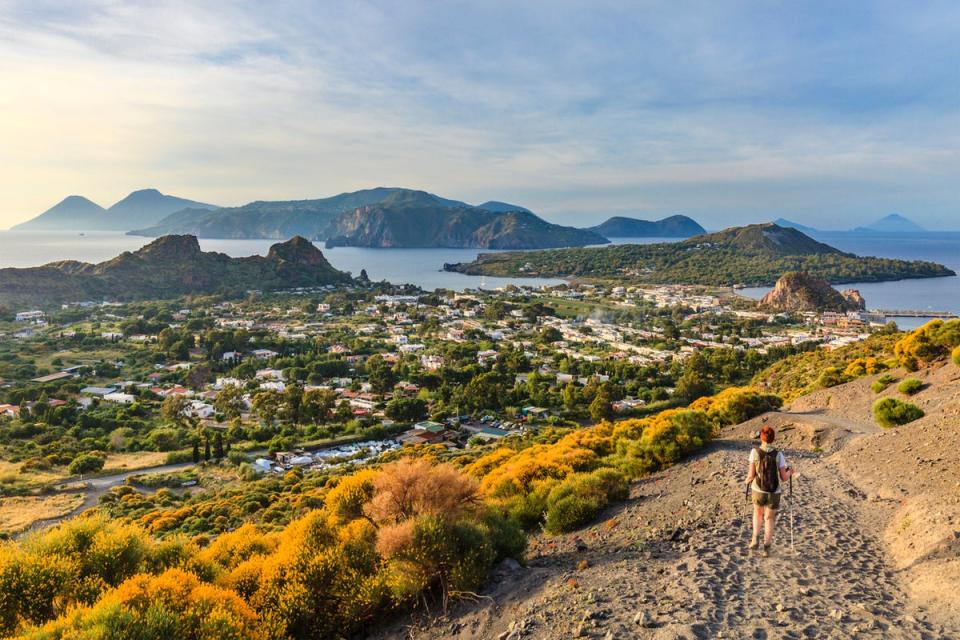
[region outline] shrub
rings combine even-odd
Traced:
[[[68,472],[72,475],[79,475],[98,471],[103,468],[105,462],[102,457],[89,454],[81,454],[74,459],[68,466]]]
[[[883,391],[891,384],[896,380],[890,374],[885,374],[872,383],[871,388],[874,393],[880,393]]]
[[[879,425],[885,427],[889,427],[906,424],[923,417],[924,413],[920,408],[912,404],[903,402],[891,397],[887,397],[879,400],[874,404],[873,409],[874,416]]]
[[[611,501],[617,501],[625,499],[628,493],[628,487],[624,476],[618,472],[611,469],[599,469],[589,474],[574,474],[553,488],[547,500],[547,512],[545,522],[545,530],[550,533],[562,533],[571,531],[594,520]]]
[[[753,388],[747,387],[731,387],[713,396],[701,398],[692,403],[689,408],[696,410],[705,411],[712,421],[719,427],[737,424],[768,411],[779,409],[783,403],[782,399],[778,396],[770,394],[764,394]]]
[[[886,369],[888,366],[874,357],[867,357],[865,358],[858,358],[850,362],[844,370],[843,375],[850,378],[857,378],[866,375],[872,375]]]
[[[849,381],[849,378],[844,375],[838,367],[828,367],[822,371],[816,382],[816,386],[820,388],[829,388]]]
[[[909,370],[914,371],[926,364],[948,356],[952,350],[960,345],[960,319],[956,319],[946,322],[936,319],[911,332],[902,338],[895,344],[894,351],[900,364]]]
[[[109,593],[94,606],[73,610],[66,616],[25,637],[40,640],[56,638],[91,638],[114,637],[139,638],[145,640],[162,640],[170,638],[230,638],[236,640],[254,639],[261,637],[257,629],[257,616],[235,592],[200,582],[196,576],[176,569],[172,569],[158,576],[142,575],[134,576]]]
[[[952,359],[954,363],[958,366],[960,366],[960,346],[957,346],[952,353]]]
[[[922,382],[915,378],[907,378],[900,383],[898,387],[898,391],[906,395],[913,395],[920,391],[924,386]]]

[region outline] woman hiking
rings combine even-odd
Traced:
[[[746,485],[752,487],[752,501],[754,506],[753,533],[750,546],[751,551],[758,549],[761,526],[764,523],[763,555],[768,557],[773,538],[777,511],[780,505],[781,491],[781,482],[786,482],[793,474],[792,468],[788,467],[782,452],[777,451],[773,446],[775,435],[774,429],[765,423],[760,432],[761,446],[751,450],[749,458],[749,467]]]

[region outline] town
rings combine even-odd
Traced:
[[[143,466],[159,467],[227,458],[244,466],[249,477],[290,471],[328,471],[364,464],[401,447],[439,446],[448,451],[464,450],[548,428],[576,427],[615,417],[637,417],[684,404],[724,386],[749,382],[750,373],[791,352],[838,347],[864,338],[884,320],[865,313],[773,314],[730,291],[678,286],[640,288],[586,284],[433,293],[383,284],[294,290],[267,295],[253,291],[243,301],[208,298],[142,303],[76,303],[48,313],[30,309],[11,314],[0,326],[0,426],[3,458],[22,472],[5,475],[0,490],[10,495],[29,495],[59,487],[81,475]]]

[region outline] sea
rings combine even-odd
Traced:
[[[358,275],[364,268],[372,280],[415,284],[427,290],[441,288],[460,291],[466,289],[493,289],[511,284],[537,286],[557,284],[563,280],[539,278],[502,278],[443,272],[443,263],[469,262],[486,250],[466,249],[376,249],[345,247],[328,249],[318,244],[334,267]],[[15,231],[0,231],[0,267],[29,267],[66,259],[94,262],[106,260],[124,251],[136,250],[153,239],[110,232],[62,233]],[[943,264],[960,273],[960,232],[900,234],[857,234],[846,232],[819,232],[811,234],[818,240],[856,255],[931,261]],[[960,276],[879,283],[848,283],[842,287],[859,289],[869,309],[938,311],[960,314]],[[200,239],[203,251],[217,251],[235,257],[265,254],[276,240]],[[649,243],[675,240],[658,238],[613,238],[614,243]],[[923,318],[894,318],[903,329],[924,323]],[[749,288],[739,291],[743,296],[761,298],[770,288]]]

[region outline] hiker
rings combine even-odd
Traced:
[[[758,550],[761,525],[764,524],[763,555],[768,557],[773,538],[777,510],[780,506],[781,490],[781,482],[786,482],[793,474],[792,468],[788,467],[783,454],[773,447],[775,436],[774,429],[765,423],[760,432],[761,446],[751,450],[749,458],[749,468],[746,484],[752,488],[752,501],[754,506],[753,533],[750,550]]]

